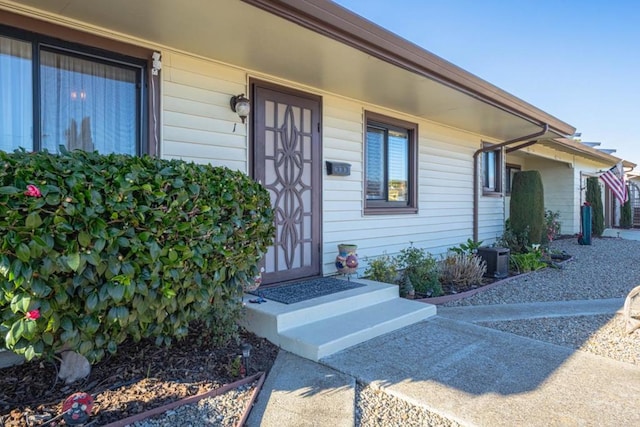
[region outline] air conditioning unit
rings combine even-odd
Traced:
[[[494,247],[482,247],[478,248],[477,255],[481,257],[485,262],[487,266],[487,270],[484,276],[496,278],[504,278],[508,276],[509,268],[509,261],[510,251],[508,248]]]

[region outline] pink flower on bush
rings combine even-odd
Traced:
[[[28,320],[37,320],[39,317],[40,319],[40,313],[38,309],[35,309],[30,311],[25,314],[25,318]]]
[[[24,194],[31,197],[41,197],[42,195],[39,189],[34,185],[27,185],[27,189]]]

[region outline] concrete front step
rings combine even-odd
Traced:
[[[253,304],[248,301],[257,298],[253,295],[245,295],[243,301],[247,309],[242,324],[248,329],[260,336],[270,339],[275,337],[274,333],[294,327],[313,322],[392,299],[398,298],[398,286],[361,279],[356,279],[358,283],[364,284],[365,286],[308,300],[293,304],[285,304],[270,300],[266,303],[260,304]]]
[[[248,303],[254,296],[245,296],[246,312],[241,324],[250,331],[297,355],[316,361],[323,357],[378,336],[426,319],[436,314],[436,306],[398,298],[398,286],[359,279],[355,279],[366,286],[288,305],[269,300],[267,303],[259,304]]]
[[[394,299],[290,329],[281,332],[279,345],[284,349],[298,355],[314,361],[368,340],[387,333],[424,320],[436,314],[436,306],[398,298]]]

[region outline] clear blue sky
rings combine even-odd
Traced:
[[[616,148],[616,156],[640,164],[640,1],[634,0],[353,0],[336,0],[337,3],[541,109],[574,126],[582,135],[582,140],[601,142],[601,148]]]

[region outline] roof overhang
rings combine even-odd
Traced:
[[[574,134],[575,128],[514,96],[332,2],[325,0],[191,0],[185,3],[172,0],[0,0],[1,9],[122,40],[180,51],[241,67],[259,75],[264,74],[419,117],[498,140],[507,140],[537,132],[544,123],[549,125],[549,138]]]
[[[608,153],[604,152],[575,140],[564,138],[558,138],[556,139],[550,139],[540,140],[538,144],[566,153],[582,157],[612,166],[622,161],[624,167],[632,169],[636,167],[636,164],[619,158]]]

